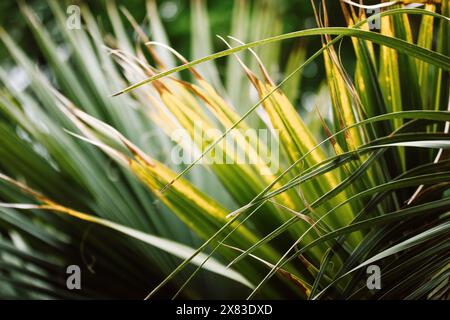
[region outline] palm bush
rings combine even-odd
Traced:
[[[16,66],[3,66],[0,72],[2,86],[0,92],[0,186],[0,295],[4,298],[188,298],[415,299],[448,299],[449,254],[450,163],[446,151],[449,145],[449,7],[447,1],[435,1],[420,8],[400,4],[383,8],[379,14],[366,18],[365,11],[347,0],[339,3],[347,27],[330,27],[326,2],[312,3],[318,27],[283,34],[283,20],[273,2],[234,2],[231,37],[220,41],[227,49],[213,54],[205,1],[191,1],[192,63],[172,48],[157,12],[156,1],[148,0],[146,6],[149,23],[139,24],[126,9],[106,1],[107,23],[99,23],[86,6],[81,6],[82,29],[66,28],[67,14],[57,1],[48,1],[58,31],[50,31],[32,10],[22,3],[21,10],[46,62],[39,67],[5,29],[0,29],[0,39]],[[212,153],[218,150],[234,160],[222,145],[234,129],[245,130],[269,128],[279,145],[279,168],[260,159],[260,149],[270,149],[269,142],[233,134],[232,140],[254,163],[206,164]],[[303,83],[301,71],[319,59],[324,59],[325,73],[310,110],[303,108],[300,94]],[[82,290],[66,290],[66,266],[76,264],[82,268]],[[376,264],[381,270],[381,289],[367,289],[367,266]],[[171,158],[174,148],[195,156],[191,164],[175,164]],[[304,38],[319,38],[323,46],[307,58]],[[199,123],[216,133],[196,141],[195,125]],[[295,41],[284,64],[280,65],[282,41]],[[182,129],[190,143],[172,138],[175,131]],[[352,48],[348,59],[341,58],[341,45]],[[369,25],[380,18],[381,30],[370,30]],[[21,74],[21,82],[11,81],[13,72]],[[228,56],[225,64],[217,59]]]

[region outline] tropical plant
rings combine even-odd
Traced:
[[[31,8],[21,3],[21,10],[46,62],[38,66],[5,29],[0,29],[0,39],[16,65],[1,67],[0,112],[0,296],[4,298],[214,298],[389,299],[446,299],[449,295],[450,258],[449,254],[450,164],[446,150],[450,146],[449,77],[449,2],[427,2],[423,8],[409,7],[404,3],[378,5],[381,11],[367,19],[363,5],[344,0],[339,2],[348,27],[330,27],[326,1],[312,2],[318,27],[283,34],[283,19],[272,1],[258,2],[236,1],[231,24],[233,37],[219,39],[227,49],[213,54],[205,1],[192,0],[192,63],[171,48],[154,0],[145,2],[150,24],[139,24],[125,8],[106,1],[107,23],[98,23],[85,4],[81,7],[82,29],[67,29],[65,9],[54,0],[48,2],[58,31],[48,29]],[[325,67],[324,82],[307,107],[301,98],[302,69],[322,59]],[[261,151],[273,147],[257,136],[249,139],[238,132],[269,128],[279,145],[279,168],[261,159]],[[223,144],[229,137],[250,163],[204,163],[220,150],[225,159],[237,160]],[[79,264],[83,271],[82,290],[66,290],[66,266]],[[375,264],[382,270],[381,289],[368,290],[366,267]],[[321,38],[322,46],[307,59],[305,37]],[[172,162],[174,149],[195,156],[188,166]],[[284,64],[280,64],[282,43],[295,41]],[[195,139],[197,123],[214,133],[201,140]],[[182,128],[188,141],[172,138]],[[381,31],[368,27],[379,19]],[[341,57],[341,47],[353,49],[345,51],[346,57]],[[216,59],[228,56],[226,65]]]

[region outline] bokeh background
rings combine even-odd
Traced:
[[[257,0],[251,1],[241,0],[236,2],[229,0],[214,1],[200,0],[207,4],[209,27],[206,31],[211,41],[207,46],[210,52],[226,49],[224,45],[215,35],[225,36],[232,35],[246,42],[284,33],[313,27],[317,26],[310,0]],[[158,11],[172,47],[188,58],[197,58],[202,55],[192,47],[193,25],[197,22],[192,19],[192,13],[195,8],[195,1],[181,0],[156,0]],[[277,81],[282,80],[289,62],[293,63],[291,53],[297,49],[298,53],[297,59],[301,60],[313,54],[321,45],[320,37],[311,37],[298,40],[292,40],[284,41],[280,44],[266,46],[255,49],[261,57],[268,68],[273,79]],[[34,58],[38,64],[45,64],[45,59],[20,12],[18,2],[14,0],[0,1],[0,24],[20,43],[29,56]],[[294,98],[297,107],[302,111],[311,109],[318,88],[324,79],[323,59],[318,59],[306,67],[299,76],[302,90],[298,87],[286,89],[299,93]],[[51,32],[56,42],[61,36],[55,29],[56,24],[46,1],[34,0],[25,1],[39,16]],[[94,1],[65,1],[66,5],[87,5],[106,31],[111,29],[105,9],[108,0]],[[138,22],[145,23],[146,19],[145,0],[135,0],[129,1],[119,0],[114,2],[119,6],[125,6]],[[338,1],[327,1],[327,6],[330,13],[337,13],[329,16],[331,26],[346,26]],[[354,57],[350,41],[346,39],[341,46],[341,56],[347,69],[351,74],[354,69]],[[249,12],[248,16],[242,18],[246,21],[241,27],[231,26],[235,4],[247,7]],[[214,62],[217,66],[221,79],[226,79],[226,65],[236,61],[226,62],[234,59],[219,59]],[[4,47],[0,46],[0,61],[4,65],[11,62]],[[132,26],[122,16],[126,30],[130,34],[134,33]],[[369,5],[377,1],[364,1]],[[320,1],[316,1],[320,11]],[[250,63],[251,67],[255,68],[255,64]]]

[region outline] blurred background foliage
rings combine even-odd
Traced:
[[[214,52],[225,49],[224,44],[213,35],[227,36],[232,35],[243,41],[257,40],[269,36],[318,26],[316,25],[312,7],[309,0],[259,0],[241,1],[245,6],[258,8],[254,17],[249,19],[245,27],[239,30],[233,30],[231,25],[233,13],[234,1],[226,0],[224,1],[206,1],[210,26],[209,32]],[[192,2],[187,0],[156,0],[161,19],[171,44],[179,52],[187,57],[192,57],[191,43],[192,45],[191,18]],[[12,36],[37,63],[46,64],[45,59],[20,12],[18,1],[0,1],[0,25],[6,27]],[[302,56],[311,56],[321,45],[320,37],[312,37],[307,39],[284,41],[281,45],[281,50],[273,52],[273,46],[267,46],[257,49],[257,53],[266,52],[262,56],[263,62],[272,66],[271,75],[276,81],[283,78],[283,70],[289,62],[288,58],[293,48],[301,46],[305,51]],[[307,66],[299,76],[305,78],[299,100],[295,101],[297,106],[301,107],[301,98],[308,99],[317,92],[317,88],[323,79],[324,65],[322,59],[318,59]],[[45,1],[37,0],[24,0],[41,18],[57,42],[61,40],[61,34],[57,32],[56,23]],[[61,1],[67,5],[76,4],[86,4],[101,23],[102,27],[106,30],[111,30],[105,7],[107,0],[91,1]],[[137,22],[146,22],[146,13],[144,0],[116,0],[118,6],[125,6]],[[346,26],[338,1],[328,1],[329,11],[338,13],[330,16],[330,25],[337,26]],[[354,69],[355,61],[350,41],[346,40],[342,48],[342,56],[346,66],[351,73]],[[226,77],[226,59],[219,59],[216,63],[222,78]],[[0,59],[3,63],[12,62],[4,47],[0,47]],[[131,25],[122,17],[127,33],[136,35]],[[270,12],[267,18],[263,18],[266,12]],[[377,1],[366,1],[368,5]]]

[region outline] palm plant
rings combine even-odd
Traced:
[[[139,24],[125,8],[105,2],[109,27],[97,22],[87,6],[81,6],[82,28],[74,30],[66,28],[66,13],[57,1],[48,1],[57,25],[57,41],[33,11],[23,3],[20,8],[46,61],[39,68],[4,29],[0,29],[0,39],[18,67],[0,69],[0,157],[0,296],[4,298],[215,298],[390,299],[448,299],[449,255],[450,162],[445,151],[449,146],[449,7],[446,1],[424,4],[424,8],[406,7],[406,2],[387,7],[382,4],[380,13],[367,18],[361,6],[346,0],[339,3],[348,27],[329,27],[327,3],[311,4],[318,27],[284,34],[281,16],[273,2],[234,2],[231,38],[221,40],[228,49],[213,54],[205,1],[195,0],[191,2],[193,62],[189,62],[170,46],[154,0],[145,2],[150,24]],[[245,130],[268,128],[279,142],[279,167],[270,166],[257,151],[269,147],[265,141],[234,134],[232,140],[254,163],[205,164],[201,159],[210,159],[212,151],[223,151],[225,158],[235,159],[222,145],[234,129]],[[316,110],[297,108],[303,69],[318,59],[323,59],[325,70],[324,82],[311,104]],[[66,290],[66,266],[75,264],[82,266],[82,290]],[[380,290],[368,290],[366,267],[375,263],[382,273]],[[177,146],[195,157],[189,165],[174,164],[170,156]],[[353,65],[351,72],[341,57],[341,42],[351,39]],[[306,59],[305,37],[321,38],[322,47]],[[296,40],[284,66],[280,64],[282,40]],[[196,141],[195,126],[199,123],[217,133]],[[181,128],[192,144],[170,139]],[[12,70],[23,75],[22,86],[11,80]],[[377,18],[381,20],[381,32],[368,28]],[[227,65],[218,65],[218,58],[227,56]],[[284,74],[280,81],[270,78],[275,73]]]

